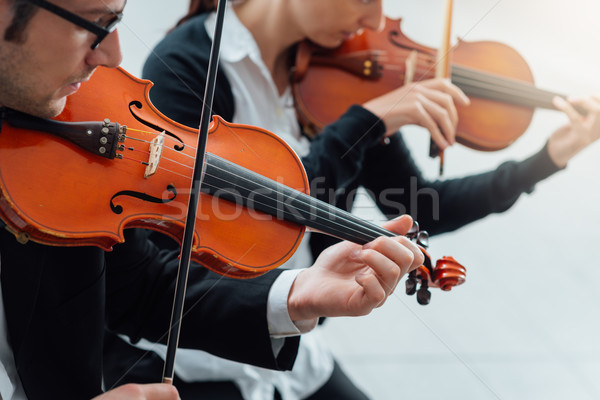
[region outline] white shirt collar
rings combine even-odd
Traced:
[[[225,14],[223,30],[221,41],[221,45],[220,58],[225,61],[232,63],[238,62],[247,57],[251,58],[255,63],[262,63],[260,51],[251,33],[242,23],[237,16],[232,5],[228,2]],[[216,13],[213,12],[207,19],[205,25],[209,36],[213,41],[216,22]]]

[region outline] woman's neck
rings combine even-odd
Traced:
[[[288,79],[290,54],[294,45],[303,39],[286,5],[288,1],[282,0],[247,0],[234,6],[235,12],[242,23],[252,34],[260,50],[263,61],[271,74],[280,94],[285,90],[289,83]]]

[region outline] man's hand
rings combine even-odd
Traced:
[[[308,320],[320,317],[343,316],[357,316],[369,314],[373,309],[382,305],[395,288],[402,276],[421,265],[424,260],[423,254],[416,245],[403,235],[407,233],[413,222],[411,217],[406,215],[384,224],[384,227],[400,235],[392,238],[381,237],[363,246],[347,242],[339,243],[327,249],[321,254],[312,267],[301,272],[297,277],[288,296],[288,311],[292,321]]]
[[[96,397],[91,400],[180,400],[177,390],[173,385],[158,383],[156,384],[127,384],[116,388]]]

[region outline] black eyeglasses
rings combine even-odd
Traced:
[[[96,39],[91,46],[92,50],[96,48],[105,37],[116,29],[116,25],[123,19],[123,13],[114,13],[114,17],[107,21],[103,26],[87,20],[63,8],[44,0],[26,0],[30,3],[45,9],[50,12],[65,19],[78,26],[96,35]]]

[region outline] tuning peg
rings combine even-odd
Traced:
[[[418,291],[417,292],[417,302],[421,305],[426,305],[430,303],[431,298],[431,294],[428,288],[427,282],[423,281]]]
[[[406,294],[409,295],[413,295],[416,293],[417,285],[417,280],[415,276],[414,271],[411,271],[405,283],[406,287]]]
[[[416,243],[426,249],[429,247],[429,235],[427,231],[419,231],[416,236]]]
[[[419,230],[419,225],[417,221],[413,221],[413,224],[409,230],[406,235],[409,239],[413,239],[418,236]]]

